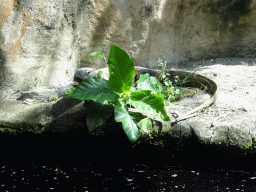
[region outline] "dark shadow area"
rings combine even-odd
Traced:
[[[245,23],[240,21],[245,17],[250,17],[253,9],[251,8],[252,0],[246,0],[242,1],[238,0],[224,0],[214,1],[210,0],[205,5],[201,7],[205,13],[208,13],[214,17],[216,21],[212,25],[212,31],[218,31],[224,36],[229,33],[232,34],[229,42],[231,46],[225,52],[222,56],[231,57],[235,57],[240,56],[239,52],[244,52],[244,46],[241,46],[245,37],[246,39],[249,28],[254,24],[250,23]],[[252,49],[252,53],[254,52],[253,45],[248,45],[247,49]],[[214,45],[218,47],[218,44]]]
[[[251,13],[252,9],[250,6],[252,4],[252,0],[242,0],[244,1],[236,0],[226,0],[212,1],[213,0],[209,1],[208,2],[206,6],[210,9],[210,13],[213,14],[218,15],[218,16],[223,22],[222,27],[224,28],[222,29],[228,28],[228,27],[227,23],[231,22],[237,24],[238,24],[239,19],[244,16],[248,16]]]
[[[85,101],[69,97],[65,97],[63,98],[62,98],[56,102],[56,103],[52,105],[52,115],[55,117],[60,116],[58,115],[62,114],[67,111],[79,104],[80,103]]]
[[[243,150],[238,147],[225,144],[215,145],[217,144],[202,144],[194,132],[190,137],[172,138],[166,134],[162,134],[147,141],[142,141],[131,144],[122,128],[121,123],[116,123],[112,116],[102,128],[105,132],[103,137],[95,134],[90,134],[86,126],[81,124],[80,126],[72,127],[65,132],[51,132],[50,130],[37,134],[30,132],[20,132],[15,134],[8,132],[4,133],[0,132],[1,155],[5,158],[1,158],[1,164],[13,162],[17,161],[22,162],[35,162],[41,164],[57,165],[88,163],[104,167],[109,165],[114,166],[129,166],[137,164],[146,164],[152,167],[161,167],[168,165],[196,168],[200,170],[222,169],[227,170],[238,170],[251,171],[256,157],[255,150]]]
[[[114,123],[112,117],[107,121],[105,129],[110,130],[103,136],[98,136],[89,134],[86,126],[69,127],[74,131],[69,131],[65,133],[55,133],[48,131],[39,134],[35,134],[31,132],[23,132],[18,134],[6,133],[0,133],[1,157],[0,163],[4,177],[1,181],[2,187],[7,190],[11,186],[19,191],[21,186],[25,189],[32,188],[36,186],[38,191],[47,191],[49,188],[57,190],[65,186],[65,190],[80,191],[85,188],[95,191],[126,191],[127,189],[145,191],[158,191],[163,188],[170,187],[174,189],[178,186],[186,187],[187,191],[206,191],[213,191],[214,185],[220,189],[225,189],[229,187],[231,191],[237,189],[242,180],[247,181],[239,186],[250,191],[254,181],[249,180],[249,176],[255,175],[253,166],[255,159],[255,154],[249,154],[245,155],[243,150],[236,147],[210,144],[204,145],[200,143],[198,138],[193,132],[190,138],[171,138],[167,135],[163,135],[153,139],[149,142],[142,142],[132,145],[128,140],[122,131],[119,123]]]
[[[129,158],[131,152],[130,150],[132,147],[128,139],[122,129],[119,129],[121,124],[113,124],[113,119],[109,119],[106,123],[106,125],[111,127],[109,131],[105,132],[105,136],[97,136],[89,133],[86,123],[74,126],[69,125],[69,129],[65,132],[52,132],[51,128],[56,125],[56,121],[49,125],[46,131],[37,134],[27,131],[21,131],[15,134],[10,132],[0,133],[0,143],[4,146],[1,152],[5,158],[0,160],[1,164],[5,162],[13,162],[17,161],[24,162],[35,162],[49,164],[55,164],[87,162],[106,164],[113,162],[117,163],[126,162]]]

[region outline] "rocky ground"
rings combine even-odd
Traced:
[[[203,75],[211,79],[216,82],[219,88],[220,95],[217,100],[211,108],[212,109],[219,112],[214,115],[219,116],[217,115],[231,112],[235,112],[241,114],[247,112],[255,113],[256,91],[256,58],[216,58],[212,59],[197,61],[191,61],[186,63],[169,66],[167,65],[168,69],[176,70],[189,71],[195,71],[199,67],[196,73]],[[186,103],[186,100],[190,100],[194,98],[185,98],[182,102]],[[196,107],[191,105],[191,109]],[[174,103],[182,103],[178,101]],[[156,68],[161,70],[161,67]],[[210,96],[204,98],[208,99]],[[195,104],[197,99],[195,98]],[[236,98],[241,98],[239,100]],[[221,109],[221,111],[218,110]]]

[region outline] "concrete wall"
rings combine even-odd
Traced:
[[[134,61],[136,65],[151,68],[157,66],[157,61],[159,57],[166,61],[169,67],[173,64],[199,59],[219,57],[255,57],[256,53],[256,30],[255,18],[256,14],[256,0],[135,0],[6,0],[0,0],[0,99],[10,94],[26,90],[33,84],[37,87],[64,85],[73,81],[75,70],[81,67],[93,67],[97,69],[107,67],[103,60],[98,59],[94,62],[90,62],[89,57],[90,52],[100,51],[104,53],[108,59],[110,44],[114,44],[125,50]]]

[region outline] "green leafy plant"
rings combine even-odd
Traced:
[[[96,51],[96,52],[91,53],[90,55],[90,60],[92,63],[92,59],[91,58],[94,58],[93,61],[94,62],[98,56],[100,58],[104,58],[104,59],[107,64],[106,58],[105,58],[103,53],[101,52]]]
[[[46,95],[42,96],[47,99],[48,97],[51,101],[51,99],[56,100],[58,99],[58,96],[53,96],[49,95],[51,96],[47,95],[47,92],[48,91],[44,91],[45,94],[46,92]]]
[[[59,98],[56,96],[52,96],[53,100],[57,100]]]
[[[28,89],[28,91],[34,90],[33,89],[34,86],[35,88],[35,84],[31,85],[30,85]]]
[[[72,87],[65,93],[63,97],[70,97],[82,100],[89,100],[85,111],[87,124],[90,133],[98,127],[105,123],[107,119],[111,117],[111,111],[114,112],[114,117],[116,122],[121,122],[124,130],[127,136],[131,142],[135,142],[140,137],[138,127],[141,121],[147,119],[145,123],[149,123],[150,119],[138,116],[134,119],[135,114],[127,110],[128,105],[132,106],[142,113],[148,113],[160,118],[164,121],[171,121],[170,117],[166,114],[165,107],[165,94],[161,84],[158,79],[154,77],[150,77],[148,73],[141,75],[137,83],[137,87],[133,87],[132,84],[135,74],[134,62],[125,51],[114,45],[111,45],[110,51],[107,64],[109,68],[109,81],[106,80],[100,77],[90,77],[84,80],[76,87]],[[103,55],[98,52],[95,54],[102,57],[106,60]]]
[[[163,71],[160,75],[161,81],[162,79],[167,88],[167,91],[165,91],[165,95],[167,96],[168,100],[172,101],[179,98],[182,99],[183,95],[185,91],[184,90],[185,87],[183,87],[181,86],[187,82],[191,81],[195,81],[196,80],[190,80],[190,77],[197,71],[200,66],[193,72],[189,73],[184,80],[180,81],[179,77],[177,75],[175,78],[175,84],[171,84],[173,83],[167,78],[167,75],[171,75],[170,74],[165,72],[166,70],[166,60],[164,64],[163,63],[161,58],[160,57],[158,63],[159,63],[163,70]],[[195,82],[197,82],[201,84],[202,86],[207,87],[201,83],[197,81]],[[194,92],[193,94],[195,94]]]
[[[242,62],[241,61],[242,65],[250,66],[248,63]],[[256,68],[256,63],[255,65],[254,60],[252,66],[255,66]]]
[[[245,65],[248,66],[248,64],[244,62],[240,62],[243,64],[241,65]]]
[[[175,100],[176,96],[180,94],[180,90],[173,86],[171,81],[169,80],[168,79],[166,75],[170,75],[170,74],[165,72],[166,68],[166,60],[165,63],[163,63],[161,58],[159,58],[158,62],[160,65],[158,66],[161,66],[163,70],[163,71],[160,75],[160,79],[163,80],[163,81],[167,88],[165,92],[165,96],[171,101]],[[178,76],[176,76],[176,79],[175,81],[177,84],[178,80]],[[167,105],[169,104],[168,102]]]
[[[97,76],[103,78],[104,76],[104,72],[102,71],[98,71]]]

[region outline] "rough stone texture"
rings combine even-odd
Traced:
[[[150,141],[150,136],[153,131],[160,131],[176,138],[188,137],[194,134],[202,143],[228,144],[242,146],[250,146],[256,137],[255,120],[256,111],[255,104],[255,89],[253,86],[256,68],[252,68],[252,66],[239,66],[240,60],[230,64],[229,66],[222,66],[219,64],[205,64],[197,73],[208,77],[214,79],[222,91],[218,98],[208,110],[198,111],[195,117],[180,121],[176,124],[167,121],[163,121],[159,118],[152,117],[148,114],[146,115],[155,120],[152,126],[153,130],[141,130],[141,136],[137,142],[141,144],[145,140]],[[27,130],[31,130],[35,132],[39,132],[49,128],[52,132],[61,132],[74,131],[78,127],[84,127],[87,131],[86,114],[86,108],[88,103],[74,98],[64,97],[66,98],[60,98],[56,101],[50,101],[42,103],[31,103],[31,105],[26,105],[18,100],[7,100],[9,99],[0,100],[0,127],[2,122],[4,127],[12,127],[19,130],[22,128]],[[166,107],[166,112],[173,121],[172,111],[178,114],[183,114],[200,105],[210,97],[209,93],[205,92],[206,93],[184,98],[182,101],[175,101],[171,104],[179,104],[178,106],[172,105]],[[115,122],[113,114],[110,119],[93,133],[99,136],[111,135],[118,132],[122,135],[122,124]],[[229,92],[229,88],[234,86],[238,88],[236,94],[231,96],[224,91]],[[233,81],[234,77],[238,77],[242,70],[247,75],[239,81]],[[82,69],[76,71],[83,77],[87,78],[86,74],[92,69],[86,70]],[[69,88],[77,85],[77,82],[70,85],[59,88],[65,93]],[[23,94],[29,98],[33,98],[34,91]],[[135,79],[141,73],[136,66],[135,71]],[[106,76],[109,76],[108,71],[103,67],[102,71],[106,72]],[[248,82],[245,85],[239,85],[240,82]],[[154,74],[152,69],[148,69],[149,73]],[[247,90],[246,94],[251,96],[243,95],[244,90]],[[43,94],[39,90],[38,95]],[[99,70],[94,70],[95,74]],[[234,82],[229,84],[226,82]]]
[[[169,1],[163,0],[78,0],[74,1],[68,0],[1,0],[0,5],[0,99],[7,98],[12,94],[26,90],[33,84],[37,87],[62,86],[72,83],[76,69],[83,67],[92,67],[96,69],[107,67],[103,59],[97,59],[94,63],[89,60],[89,53],[97,51],[103,52],[107,59],[109,52],[110,44],[114,44],[125,50],[134,61],[135,65],[151,68],[157,65],[156,61],[160,58],[167,62],[167,66],[186,62],[190,60],[219,57],[254,57],[256,53],[255,46],[255,18],[256,0],[232,0],[228,1],[212,0],[208,1],[200,0]]]
[[[79,82],[80,82],[85,79],[89,77],[94,77],[95,75],[95,69],[91,68],[81,68],[77,70],[75,74],[75,80]]]
[[[53,87],[50,89],[42,87],[36,88],[32,90],[23,92],[19,94],[15,94],[11,96],[12,100],[23,100],[24,105],[25,104],[31,104],[36,101],[37,102],[49,102],[58,99],[64,95],[70,88],[75,87],[82,81],[90,77],[95,77],[97,73],[95,72],[99,71],[92,68],[81,68],[76,71],[74,79],[77,80],[72,83],[64,86],[57,87]],[[105,78],[108,80],[108,77]]]

